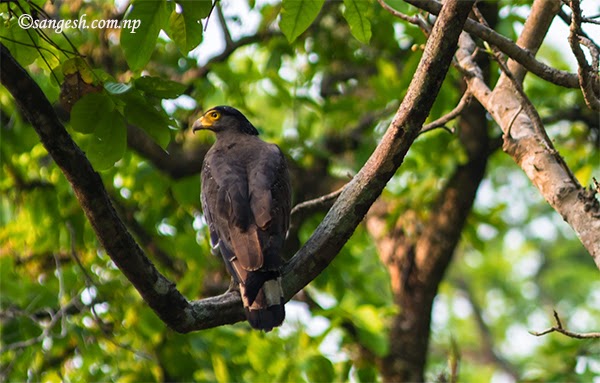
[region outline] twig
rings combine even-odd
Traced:
[[[95,308],[96,304],[93,300],[89,305],[89,308],[101,332],[108,341],[114,345],[132,353],[142,358],[149,360],[154,360],[151,355],[143,351],[137,350],[130,346],[120,343],[114,339],[114,334],[109,330],[110,326],[99,316]],[[76,261],[78,265],[85,277],[85,284],[87,289],[93,288],[98,290],[94,281],[81,262],[79,257],[77,254],[75,246],[75,232],[73,226],[69,223],[66,224],[69,231],[71,239],[71,255]]]
[[[571,88],[579,88],[579,80],[577,74],[571,73],[551,67],[535,59],[531,52],[518,46],[515,42],[491,29],[472,19],[467,19],[464,28],[465,31],[485,41],[498,47],[504,53],[512,59],[520,64],[529,71],[539,77],[545,80],[560,86]],[[429,12],[435,15],[439,14],[442,4],[436,1],[427,1],[407,0],[405,1],[418,8]]]
[[[291,210],[290,215],[293,217],[300,214],[304,213],[306,211],[312,211],[320,209],[322,207],[333,203],[342,192],[346,185],[342,186],[344,187],[330,193],[317,198],[299,203]]]
[[[60,307],[60,309],[54,313],[48,311],[50,318],[49,323],[44,326],[41,334],[35,337],[22,341],[0,346],[0,354],[1,354],[9,350],[22,349],[29,347],[44,340],[49,337],[51,332],[59,321],[64,321],[62,318],[64,317],[67,311],[80,297],[75,297],[65,305]],[[61,329],[61,334],[55,338],[63,338],[66,334],[66,329]]]
[[[459,370],[461,358],[460,348],[459,347],[454,336],[451,336],[451,345],[448,363],[450,371],[450,383],[457,383],[459,376]]]
[[[111,200],[117,212],[130,230],[140,243],[140,245],[146,248],[148,253],[150,253],[160,264],[166,267],[178,278],[182,277],[184,275],[186,268],[185,262],[174,258],[160,247],[152,236],[135,218],[135,208],[130,210],[124,205],[116,193],[110,193]]]
[[[209,21],[213,11],[217,5],[217,2],[218,4],[219,0],[214,0],[213,4],[212,5],[208,15],[207,15],[205,24],[204,28],[204,32],[206,32],[208,25]]]
[[[69,232],[70,236],[71,247],[71,251],[70,255],[76,262],[78,266],[84,275],[86,287],[94,286],[95,284],[91,276],[87,271],[83,265],[77,253],[75,246],[75,232],[73,226],[67,221],[66,227]]]
[[[509,135],[512,124],[522,109],[524,109],[531,121],[534,128],[547,150],[552,150],[552,144],[545,130],[540,116],[535,107],[529,99],[524,90],[520,81],[518,81],[506,64],[502,56],[502,52],[494,45],[490,44],[494,57],[503,72],[511,81],[521,100],[519,110],[513,117],[507,131],[507,136],[510,137]],[[487,27],[489,27],[484,17],[476,6],[472,9],[480,22]]]
[[[459,102],[455,108],[447,114],[432,122],[426,125],[424,125],[419,134],[420,135],[427,132],[438,128],[442,128],[452,134],[454,133],[454,129],[449,128],[445,126],[445,124],[459,116],[470,101],[472,97],[471,93],[468,91],[466,91],[461,98]]]
[[[221,27],[225,41],[226,49],[231,49],[231,48],[234,44],[225,18],[223,13],[221,4],[220,3],[217,7],[216,5],[217,14]]]
[[[431,26],[427,24],[424,20],[416,16],[409,16],[398,11],[393,8],[386,3],[385,0],[377,0],[380,5],[388,12],[394,16],[406,21],[417,26],[427,35],[431,32]]]
[[[55,260],[56,268],[56,275],[59,283],[58,302],[60,311],[64,314],[65,307],[63,306],[62,302],[65,296],[65,288],[60,259],[60,257],[55,254],[53,254]],[[62,338],[66,336],[66,315],[65,315],[61,315],[61,330],[60,337]]]
[[[39,54],[42,50],[46,51],[52,55],[59,61],[61,61],[60,60],[59,56],[47,48],[39,46],[33,44],[29,44],[24,42],[12,39],[5,36],[0,36],[0,39],[3,39],[12,42],[12,43],[37,49]]]
[[[593,339],[600,338],[600,332],[579,333],[570,331],[564,328],[560,319],[556,311],[553,309],[553,314],[557,325],[547,329],[540,332],[530,331],[528,332],[535,336],[541,336],[546,335],[553,332],[558,332],[566,336],[571,338],[582,339]]]
[[[570,26],[571,22],[571,15],[566,13],[562,8],[559,11],[558,15],[561,20],[568,26]],[[592,20],[593,18],[594,17],[590,17],[586,18],[582,17],[582,22],[586,22],[586,20]],[[588,34],[584,31],[582,30],[580,35],[589,38]],[[594,43],[597,48],[599,44]],[[598,21],[590,21],[594,23]]]
[[[515,113],[509,122],[508,126],[506,130],[505,137],[509,139],[511,138],[511,130],[513,125],[516,120],[516,119],[523,109],[523,104],[521,103],[520,102],[518,110]]]
[[[581,12],[579,0],[570,0],[569,5],[572,11],[571,18],[570,32],[568,40],[572,51],[577,59],[578,65],[578,72],[580,87],[584,97],[587,106],[591,109],[596,111],[600,111],[600,101],[597,94],[594,90],[594,86],[598,87],[598,76],[597,72],[598,58],[598,49],[592,49],[592,45],[587,45],[592,55],[597,57],[593,59],[593,63],[596,67],[593,69],[587,61],[584,53],[579,44],[582,38],[581,25]]]

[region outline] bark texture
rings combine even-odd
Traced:
[[[522,82],[526,71],[517,63],[509,61],[508,67],[513,79],[512,81],[506,73],[502,74],[493,91],[488,87],[483,78],[481,70],[473,61],[471,56],[475,49],[475,43],[467,33],[461,35],[457,57],[459,64],[468,74],[467,83],[471,92],[486,109],[502,129],[504,133],[504,151],[512,157],[538,189],[543,197],[563,218],[573,229],[600,269],[600,204],[592,191],[581,186],[546,135],[542,124],[536,111],[528,107],[529,100],[524,99],[516,89]],[[524,48],[536,53],[546,33],[552,19],[558,10],[556,6],[557,0],[553,2],[542,0],[535,2],[518,42]]]

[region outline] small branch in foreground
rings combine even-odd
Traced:
[[[346,185],[345,185],[337,190],[330,193],[314,199],[305,201],[300,203],[293,207],[290,214],[291,216],[292,224],[298,220],[296,217],[305,215],[307,213],[309,214],[322,208],[328,210],[342,192]]]
[[[465,107],[467,106],[471,99],[471,95],[469,91],[466,91],[461,98],[458,104],[452,111],[436,120],[426,125],[424,125],[419,133],[419,135],[438,128],[442,128],[452,134],[454,133],[454,129],[449,128],[445,126],[448,122],[454,119],[460,115]]]
[[[427,24],[424,20],[416,16],[409,16],[398,11],[393,8],[386,3],[385,0],[377,0],[381,7],[394,16],[417,26],[427,35],[431,32],[431,26]]]
[[[530,331],[528,332],[535,336],[541,336],[546,335],[553,332],[558,332],[568,337],[578,339],[595,339],[600,338],[600,332],[579,333],[570,331],[564,328],[560,319],[556,311],[554,309],[553,314],[557,325],[547,329],[540,332]]]

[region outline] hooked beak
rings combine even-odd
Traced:
[[[204,116],[203,116],[196,120],[192,126],[192,132],[195,134],[196,131],[205,129],[209,129],[210,124],[207,124]]]

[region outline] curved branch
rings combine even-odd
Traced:
[[[0,73],[0,78],[40,137],[45,147],[64,173],[101,243],[111,258],[149,305],[166,324],[178,332],[188,332],[237,322],[244,319],[240,296],[236,293],[230,292],[216,297],[190,302],[182,296],[173,283],[158,272],[134,240],[114,210],[100,177],[60,123],[46,97],[38,86],[4,46],[0,44],[0,55],[3,64]],[[474,1],[448,0],[435,24],[421,61],[404,100],[380,144],[357,176],[347,185],[339,198],[311,237],[284,269],[284,292],[287,300],[315,278],[333,259],[351,235],[371,205],[401,164],[406,153],[417,135],[431,108],[452,60],[458,38]]]
[[[600,204],[594,197],[594,193],[583,188],[572,175],[572,173],[558,153],[536,130],[532,119],[523,110],[523,105],[516,96],[513,83],[506,75],[502,75],[493,91],[489,89],[482,76],[479,67],[472,61],[472,54],[475,50],[475,43],[467,33],[461,35],[457,59],[464,72],[469,74],[466,79],[469,91],[488,111],[502,129],[505,136],[504,149],[523,170],[545,199],[563,218],[573,229],[594,260],[598,268],[600,267]],[[545,35],[545,30],[540,30],[534,25],[528,26],[527,22],[523,34]],[[546,0],[535,1],[542,5],[539,12],[545,12],[543,5],[547,4]],[[536,51],[537,46],[525,46],[529,50]],[[520,35],[519,40],[527,40],[527,36]],[[547,145],[539,144],[545,141]],[[537,39],[536,44],[542,41]]]
[[[594,90],[594,86],[598,81],[597,75],[598,69],[598,51],[591,41],[582,36],[581,25],[581,12],[580,5],[578,0],[571,0],[569,4],[572,10],[572,21],[570,27],[570,32],[568,40],[572,51],[574,54],[578,63],[578,74],[580,79],[581,89],[585,101],[589,108],[596,111],[600,111],[600,101]],[[584,53],[580,46],[580,42],[586,44],[592,56],[593,68],[588,63]]]
[[[511,40],[491,29],[469,18],[465,23],[464,30],[499,48],[505,54],[520,64],[532,73],[541,78],[557,85],[569,88],[580,88],[578,76],[576,74],[554,68],[537,61],[532,53],[516,44]],[[435,1],[404,0],[409,4],[433,14],[438,15],[442,5]]]
[[[446,129],[449,133],[453,134],[455,130],[445,127],[446,124],[456,118],[462,113],[464,109],[469,103],[471,99],[471,95],[467,90],[463,95],[454,109],[445,115],[434,121],[428,124],[423,126],[420,132],[422,134],[438,128],[442,128]]]

